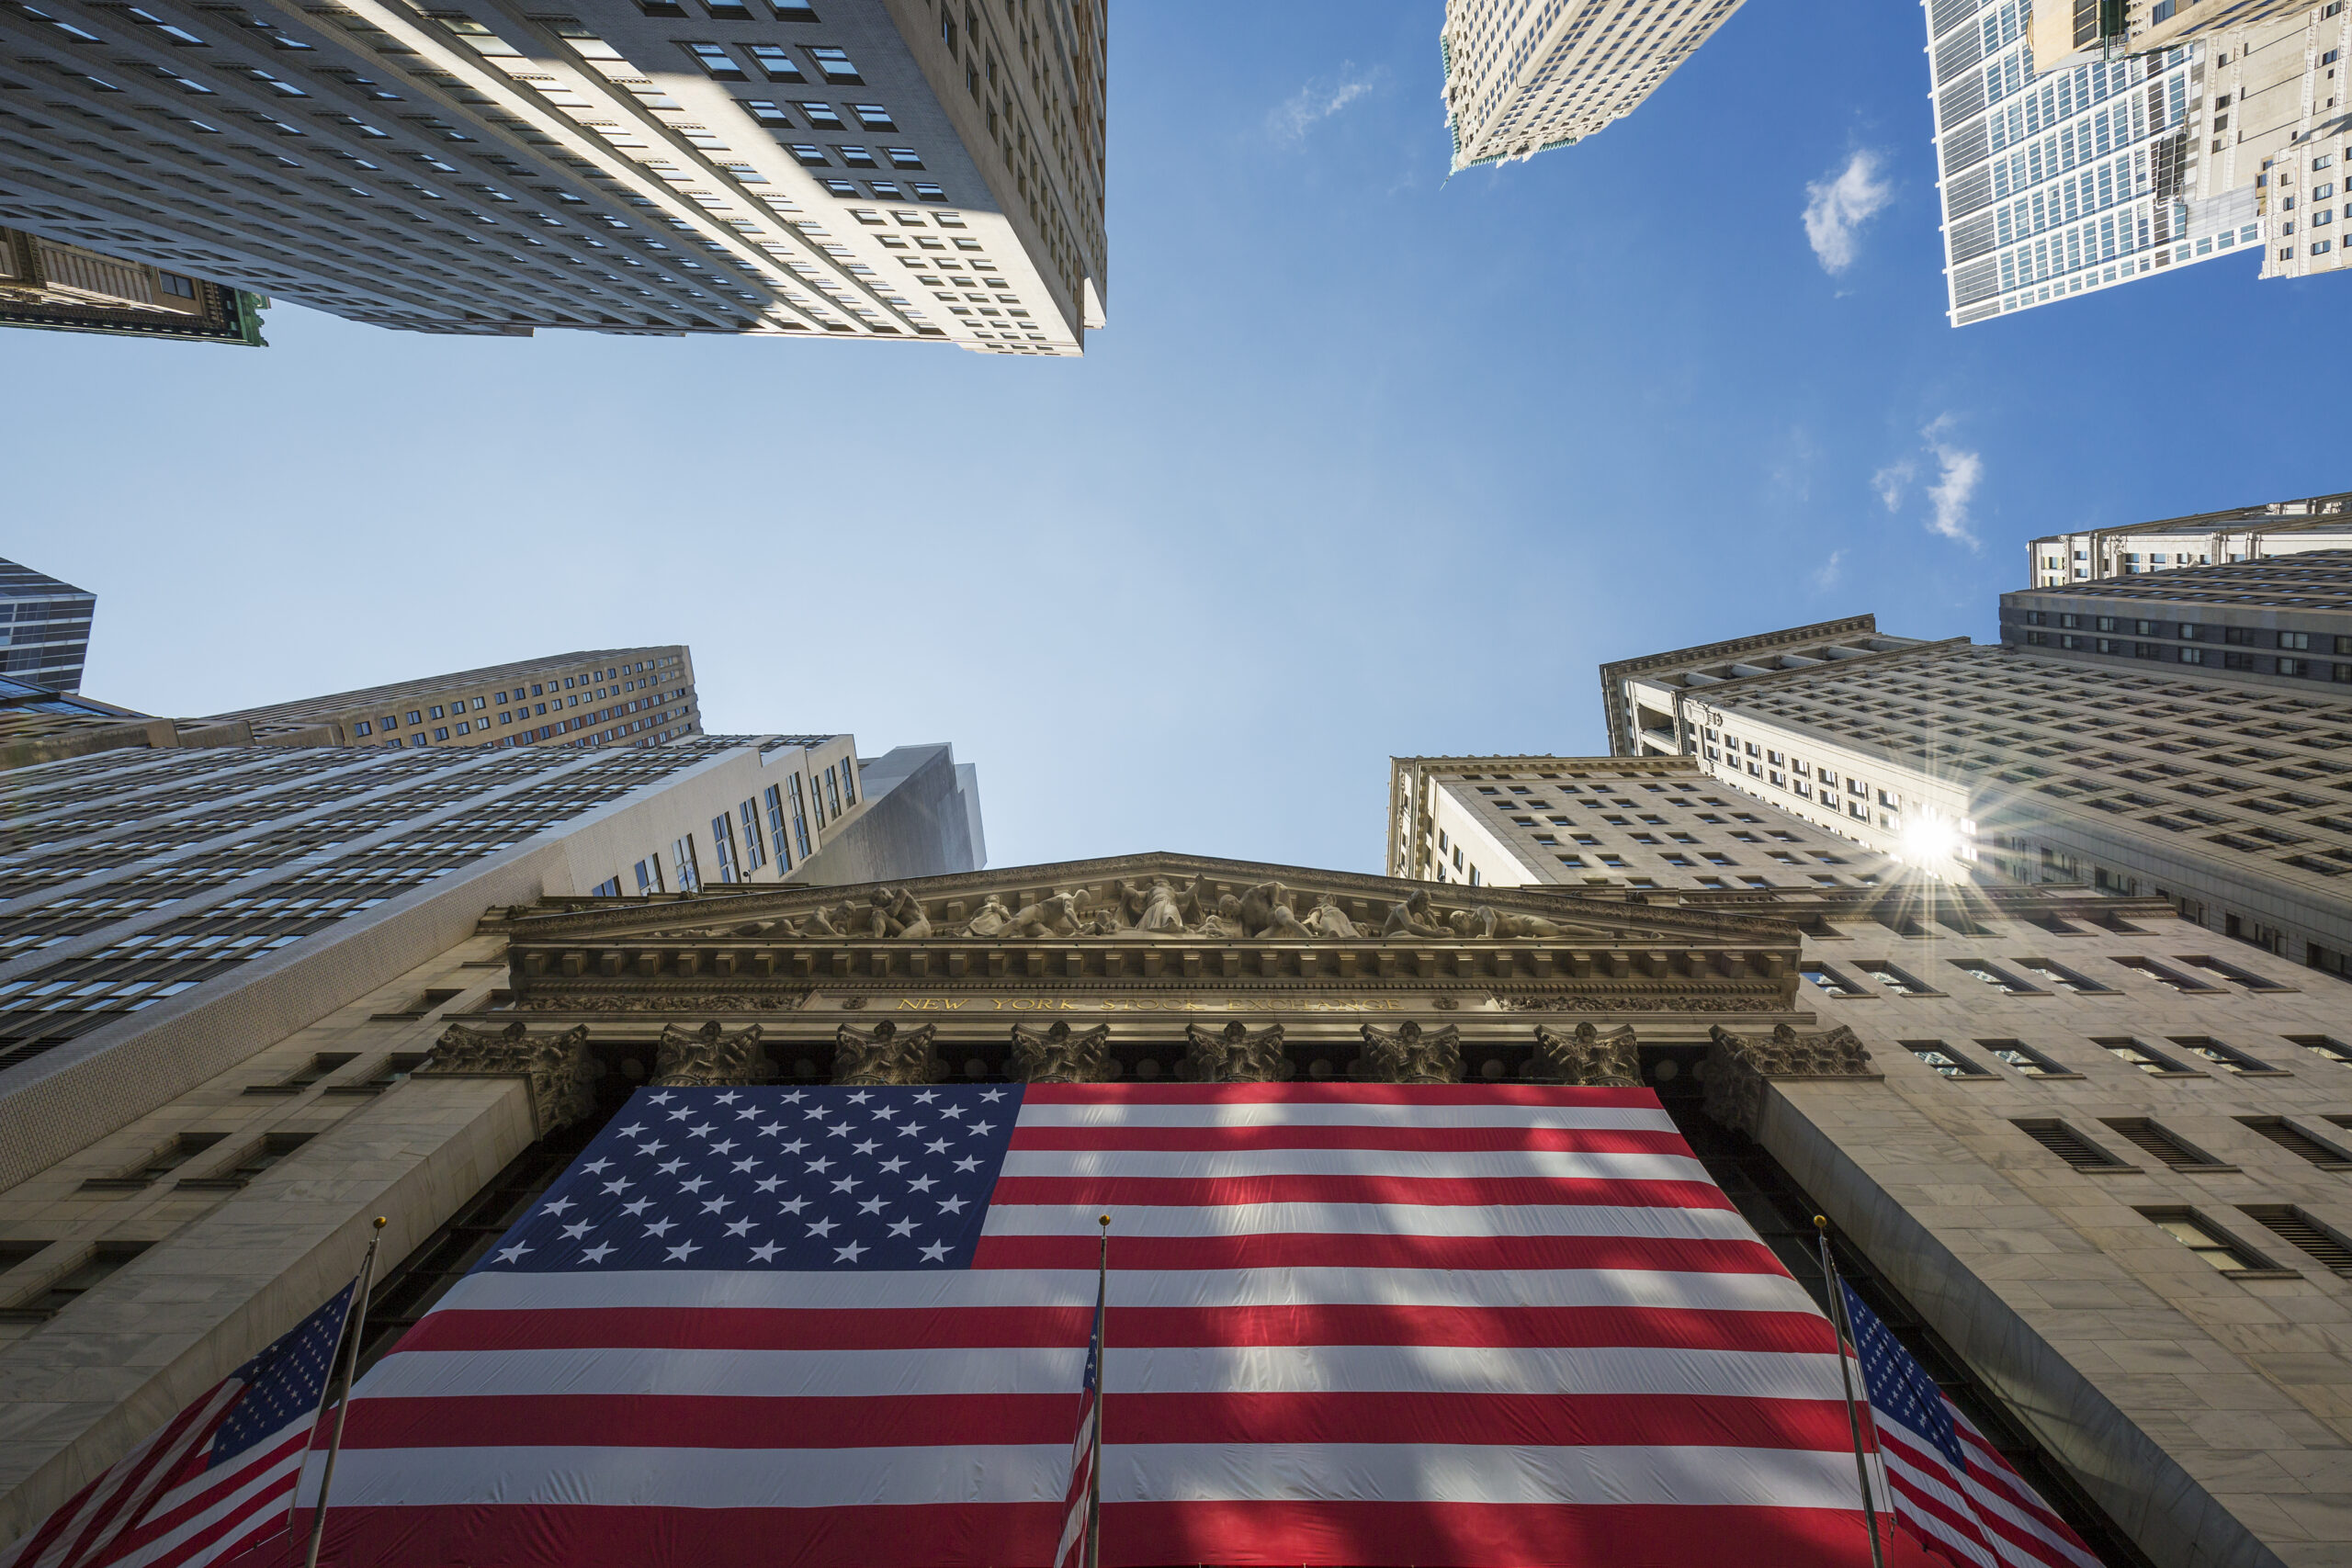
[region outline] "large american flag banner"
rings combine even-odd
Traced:
[[[349,1286],[165,1424],[19,1540],[0,1551],[0,1568],[197,1568],[286,1537],[290,1506],[351,1302]]]
[[[1842,1287],[1868,1389],[1871,1414],[1896,1519],[1931,1551],[1969,1568],[2099,1568],[2099,1559],[1993,1447],[1849,1286]]]
[[[330,1503],[325,1561],[341,1568],[466,1563],[477,1568],[876,1568],[1052,1563],[1064,1529],[1095,1292],[1100,1213],[1112,1212],[1100,1560],[1109,1568],[1159,1564],[1679,1565],[1735,1555],[1747,1568],[1860,1568],[1869,1561],[1833,1330],[1704,1172],[1650,1092],[1549,1087],[1307,1085],[640,1089],[571,1168],[361,1382]]]

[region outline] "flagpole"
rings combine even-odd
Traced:
[[[336,1411],[305,1560],[305,1568],[317,1568],[322,1542],[328,1497],[355,1380],[359,1342],[364,1333],[372,1269],[388,1217],[379,1215],[373,1222],[372,1232],[356,1282],[337,1358],[345,1371],[343,1395]]]
[[[1100,1215],[1101,1237],[1098,1269],[1098,1300],[1103,1303],[1100,1336],[1096,1350],[1094,1418],[1091,1441],[1089,1517],[1084,1568],[1101,1568],[1101,1465],[1102,1424],[1107,1394],[1107,1247],[1111,1215],[1106,1213]]]
[[[1822,1264],[1825,1272],[1873,1568],[1885,1568],[1853,1386],[1851,1363],[1846,1353],[1846,1345],[1852,1337],[1850,1321],[1845,1307],[1842,1284],[1832,1258],[1826,1216],[1815,1216]]]

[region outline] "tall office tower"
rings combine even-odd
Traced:
[[[412,750],[440,746],[651,746],[704,734],[690,652],[683,644],[568,653],[216,715],[213,723],[247,722],[256,744],[347,746]]]
[[[1103,310],[1104,0],[1046,6],[977,0],[595,0],[558,16],[506,0],[425,7],[400,0],[271,0],[243,11],[177,0],[135,8],[60,0],[0,9],[11,114],[0,123],[0,220],[57,241],[377,324],[435,332],[517,335],[549,326],[639,333],[743,333],[938,340],[993,354],[1076,355]]]
[[[2352,547],[2239,563],[2171,570],[2157,577],[2119,579],[2004,593],[1999,606],[2002,646],[2109,669],[2144,669],[2150,664],[2193,667],[2199,675],[2250,687],[2352,698]]]
[[[1758,890],[1875,886],[1901,871],[1891,858],[1806,818],[1726,796],[1694,757],[1646,754],[1612,758],[1500,757],[1393,759],[1387,874],[1409,879],[1496,886],[1550,885],[1574,888]]]
[[[2054,69],[2131,53],[2144,53],[2228,31],[2301,20],[2308,15],[2335,15],[2332,0],[2068,0],[2041,8],[2030,20],[2034,53],[2043,69]]]
[[[1797,875],[1758,859],[1758,845],[1840,844],[1781,791],[1771,802],[1731,794],[1700,757],[1512,756],[1394,760],[1386,856],[1390,874],[1432,881],[1453,866],[1448,839],[1496,886],[1430,890],[1468,916],[1455,930],[1504,929],[1530,886],[1588,880],[1556,868],[1551,840],[1584,831],[1636,874],[1621,888],[1581,887],[1548,918],[1572,924],[1608,908],[1633,925],[1736,919],[1798,932],[1801,1018],[1771,1032],[1760,1020],[1709,1017],[1725,965],[1699,945],[1573,942],[1553,964],[1564,991],[1549,1002],[1523,996],[1504,965],[1459,1015],[1466,1066],[1480,1010],[1606,1009],[1566,987],[1611,988],[1657,1010],[1623,1029],[1551,1025],[1567,1060],[1654,1088],[1698,1151],[1738,1158],[1759,1185],[1790,1194],[1785,1224],[1803,1235],[1814,1212],[1830,1215],[1937,1349],[1939,1384],[1984,1397],[2042,1439],[2049,1495],[2080,1497],[2098,1562],[2331,1563],[2352,1551],[2352,1530],[2306,1498],[2352,1495],[2352,1428],[2333,1392],[2352,1385],[2352,1359],[2334,1348],[2291,1368],[2272,1350],[2283,1324],[2352,1322],[2341,1170],[2352,1168],[2352,1055],[2339,988],[2265,952],[2224,952],[2167,904],[2071,886],[1954,884],[1840,846],[1863,875]],[[1828,680],[1914,654],[1893,650],[1804,667]],[[1747,649],[1759,665],[1826,648],[1818,637]],[[1760,876],[1698,876],[1710,848]],[[2163,1361],[2200,1369],[2191,1379],[2146,1375]],[[1668,1042],[1704,1039],[1705,1057],[1679,1057]],[[1431,951],[1422,975],[1457,974]],[[1612,728],[1640,733],[1612,699]]]
[[[1736,9],[1743,0],[1573,0],[1532,8],[1520,0],[1448,0],[1441,39],[1453,170],[1527,156],[1589,137],[1631,113]]]
[[[2109,529],[2084,530],[2042,536],[2029,542],[2029,581],[2041,587],[2230,562],[2263,560],[2312,552],[2352,548],[2352,491],[2236,508]]]
[[[2203,44],[2039,73],[2026,32],[2027,0],[1934,0],[1927,5],[1942,194],[1950,319],[1956,327],[2138,278],[2256,243],[2261,231],[2251,188],[2199,197],[2205,145],[2191,119],[2208,75]]]
[[[6,649],[5,674],[21,683],[63,693],[77,692],[82,682],[95,609],[95,594],[16,563],[0,558],[0,649]]]
[[[1866,615],[1603,666],[1612,750],[1638,754],[1681,750],[1722,782],[1881,851],[1955,876],[2087,882],[2105,891],[2166,897],[2189,919],[2317,969],[2352,980],[2352,907],[2342,884],[2352,855],[2352,698],[2308,678],[2295,690],[2261,690],[2177,661],[2047,656],[2044,649],[1881,637]]]
[[[189,276],[107,255],[0,226],[0,325],[192,341],[217,341],[262,347],[261,317],[267,301],[257,295]]]
[[[795,881],[842,881],[872,869],[891,876],[976,870],[978,802],[944,746],[904,748],[860,770],[851,736],[701,739],[648,750],[349,751],[318,748],[115,751],[10,772],[0,863],[0,1074],[61,1075],[130,1041],[206,1057],[206,1032],[255,1006],[278,1018],[338,1006],[468,929],[488,906],[550,892],[628,896]]]

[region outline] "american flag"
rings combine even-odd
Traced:
[[[299,1471],[311,1435],[353,1293],[349,1286],[179,1414],[17,1542],[0,1551],[0,1568],[197,1568],[285,1533]]]
[[[1102,1212],[1112,1211],[1105,1404],[1118,1413],[1100,1459],[1102,1563],[1640,1565],[1720,1559],[1731,1540],[1747,1568],[1858,1568],[1868,1561],[1836,1341],[1827,1323],[1713,1183],[1648,1091],[1541,1086],[1275,1085],[640,1089],[548,1191],[368,1375],[354,1403],[328,1517],[326,1561],[341,1568],[459,1563],[585,1568],[949,1568],[1051,1563],[1067,1520],[1073,1406],[1088,1352]]]
[[[2099,1559],[1989,1443],[1849,1286],[1842,1286],[1869,1393],[1870,1404],[1895,1517],[1931,1551],[1969,1568],[2099,1568]]]
[[[1065,1524],[1055,1561],[1058,1568],[1091,1568],[1085,1550],[1091,1527],[1091,1483],[1099,1453],[1100,1390],[1104,1324],[1107,1307],[1107,1275],[1099,1283],[1093,1325],[1080,1391],[1080,1412],[1072,1447],[1071,1477],[1065,1499]]]

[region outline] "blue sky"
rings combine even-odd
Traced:
[[[1996,593],[2019,585],[2030,536],[2352,486],[2342,403],[2309,392],[2285,346],[2340,341],[2352,285],[2256,281],[2251,254],[1956,333],[1944,324],[1921,14],[1892,0],[1750,4],[1633,116],[1586,144],[1446,181],[1433,1],[1120,0],[1112,26],[1109,322],[1082,362],[1000,361],[928,345],[594,337],[467,343],[382,332],[279,305],[264,353],[16,332],[1,343],[0,427],[11,518],[0,548],[101,597],[86,690],[153,713],[195,713],[575,648],[687,640],[715,728],[855,730],[865,750],[945,738],[978,767],[995,864],[1160,848],[1376,870],[1390,754],[1603,750],[1595,666],[1606,660],[1864,610],[1916,636],[1991,635]]]

